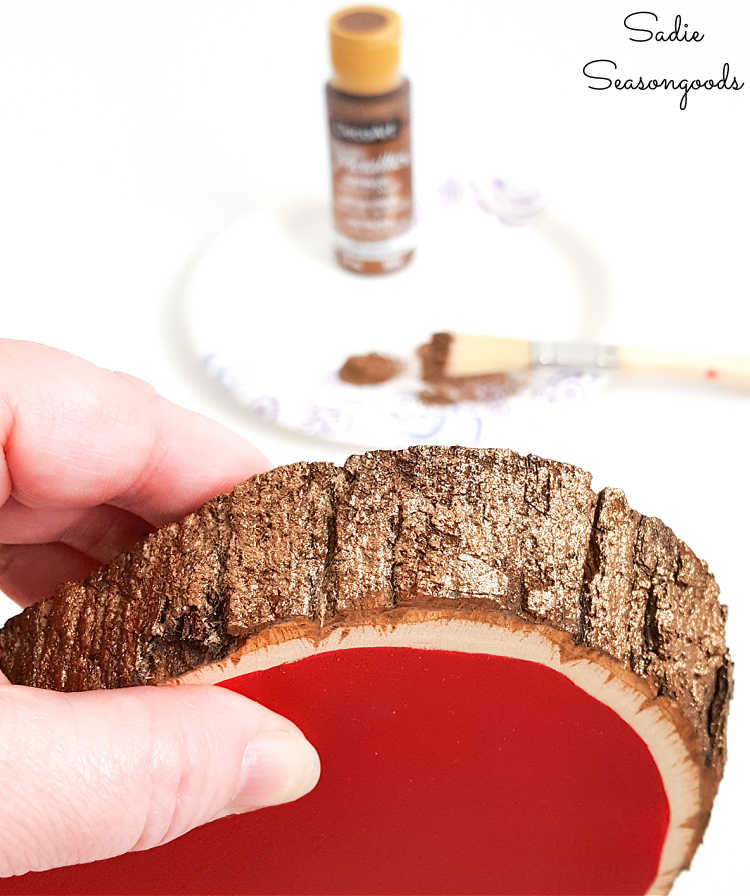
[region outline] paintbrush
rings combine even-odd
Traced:
[[[692,352],[673,352],[650,348],[590,344],[574,342],[536,342],[490,336],[443,332],[433,334],[431,341],[419,349],[423,379],[429,382],[438,382],[448,379],[513,373],[536,368],[559,367],[617,371],[625,374],[656,377],[675,377],[686,380],[714,380],[730,386],[750,387],[750,356]]]

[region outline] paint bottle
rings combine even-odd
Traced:
[[[380,274],[398,270],[408,263],[414,254],[411,148],[410,83],[399,71],[400,18],[390,10],[375,6],[357,6],[338,11],[330,18],[330,50],[334,74],[326,86],[326,92],[332,175],[333,212],[335,257],[340,265],[348,270],[366,274]]]

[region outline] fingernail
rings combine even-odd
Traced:
[[[296,729],[266,732],[249,742],[243,755],[240,784],[229,811],[235,813],[276,805],[296,800],[314,788],[320,775],[320,762],[316,750]]]

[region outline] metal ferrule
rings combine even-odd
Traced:
[[[534,365],[588,368],[611,369],[617,367],[617,350],[615,346],[580,343],[550,342],[537,342],[532,345],[532,359]]]

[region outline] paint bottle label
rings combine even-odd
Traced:
[[[409,84],[405,80],[396,90],[384,95],[372,97],[353,97],[328,86],[328,99],[335,239],[334,243],[337,260],[345,268],[362,273],[383,273],[399,269],[409,261],[414,251],[412,226],[413,216],[409,98]]]

